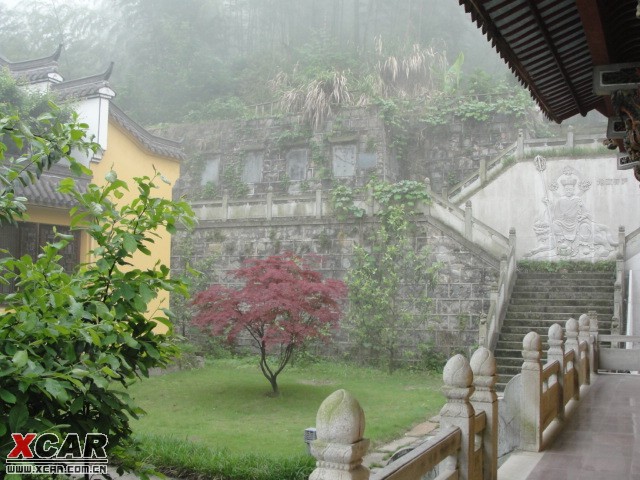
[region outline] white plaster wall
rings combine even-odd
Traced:
[[[615,249],[609,241],[617,242],[619,225],[625,226],[627,234],[640,226],[640,189],[630,170],[617,171],[615,156],[581,159],[558,158],[546,160],[546,168],[540,173],[532,160],[519,162],[471,198],[474,217],[507,236],[510,227],[515,227],[517,234],[517,259],[530,258],[554,260],[568,259],[579,260],[608,258],[615,258]],[[534,232],[534,224],[553,218],[553,207],[550,214],[542,199],[550,198],[552,208],[563,189],[559,180],[567,166],[578,183],[575,190],[580,193],[584,211],[591,216],[589,224],[597,231],[590,255],[587,246],[581,246],[577,255],[559,251],[544,244]],[[552,194],[549,186],[555,183],[559,188]]]

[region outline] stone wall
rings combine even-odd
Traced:
[[[329,191],[337,182],[363,186],[371,175],[393,182],[402,179],[423,180],[430,177],[433,190],[439,192],[478,170],[481,158],[489,159],[516,141],[517,131],[513,120],[501,114],[488,123],[452,118],[450,125],[434,127],[424,124],[419,117],[406,119],[407,153],[396,152],[393,135],[374,105],[340,110],[329,116],[321,128],[312,131],[299,116],[273,117],[250,120],[221,121],[184,125],[164,126],[153,131],[159,135],[182,140],[188,159],[183,166],[182,179],[176,189],[176,194],[195,200],[219,198],[225,190],[233,197],[265,194],[270,186],[277,193],[295,194],[320,187]]]
[[[316,266],[325,276],[343,279],[351,266],[354,244],[365,242],[371,229],[376,227],[374,220],[340,222],[330,218],[316,219],[306,218],[234,221],[202,221],[195,232],[179,232],[175,238],[172,265],[179,270],[187,263],[196,266],[213,257],[216,271],[212,280],[221,283],[230,282],[227,272],[237,268],[244,259],[262,257],[286,251],[317,256]],[[496,260],[427,216],[418,220],[414,242],[416,248],[429,247],[433,261],[442,262],[438,283],[432,293],[433,303],[430,311],[419,314],[417,329],[406,333],[404,347],[407,360],[418,361],[420,353],[435,345],[441,353],[448,355],[460,351],[468,352],[469,348],[477,344],[480,315],[489,309],[489,288],[497,279],[498,272]],[[332,345],[323,352],[348,356],[351,351],[348,326],[345,325]]]

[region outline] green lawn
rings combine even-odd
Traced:
[[[131,394],[149,415],[133,423],[134,432],[139,435],[169,436],[179,440],[187,440],[216,450],[221,449],[240,455],[252,453],[277,457],[294,456],[305,452],[303,437],[304,429],[315,425],[315,416],[320,403],[333,391],[343,388],[351,392],[360,402],[365,412],[366,422],[365,437],[370,438],[374,444],[395,438],[414,425],[438,413],[444,402],[440,389],[442,384],[441,375],[427,372],[418,373],[399,371],[392,375],[376,370],[341,364],[325,363],[288,367],[279,377],[281,396],[276,398],[269,397],[270,386],[260,372],[254,359],[214,360],[202,369],[172,373],[146,379],[131,388]]]

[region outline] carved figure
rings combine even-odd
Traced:
[[[548,252],[553,251],[552,256],[569,259],[587,259],[595,257],[608,257],[618,244],[612,237],[607,226],[595,222],[585,206],[582,197],[592,184],[588,180],[580,181],[576,171],[570,167],[565,167],[562,174],[547,189],[545,184],[546,195],[543,201],[545,205],[545,211],[534,223],[533,228],[539,245],[527,255],[528,257],[549,256]]]

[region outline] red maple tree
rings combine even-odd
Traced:
[[[279,394],[277,377],[289,362],[295,349],[307,341],[316,338],[326,339],[337,326],[341,313],[340,301],[346,296],[346,286],[342,281],[323,278],[319,272],[312,270],[302,257],[288,253],[261,259],[251,259],[244,262],[243,266],[232,273],[235,277],[244,281],[244,286],[236,289],[216,284],[197,294],[192,301],[197,310],[193,323],[214,336],[226,336],[227,342],[233,342],[241,332],[247,331],[260,351],[260,369],[271,385],[274,396]],[[274,359],[274,365],[269,364],[270,357]]]

